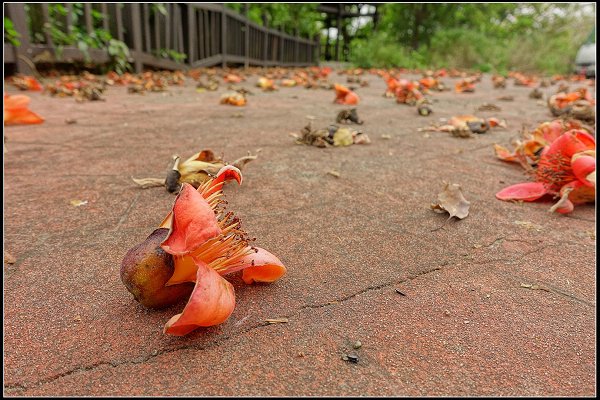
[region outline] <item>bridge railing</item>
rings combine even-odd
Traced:
[[[318,64],[320,44],[318,38],[304,38],[259,25],[221,4],[201,3],[160,3],[166,12],[159,12],[153,3],[83,3],[77,10],[72,3],[4,3],[5,16],[10,18],[19,36],[20,46],[15,46],[4,39],[4,63],[15,63],[19,72],[28,73],[36,62],[56,61],[60,62],[89,61],[100,64],[109,62],[111,58],[106,48],[89,48],[86,52],[74,45],[56,44],[53,40],[57,33],[70,34],[73,28],[73,22],[76,17],[89,35],[98,29],[109,32],[112,38],[122,41],[128,46],[135,71],[139,72],[146,67],[172,69],[183,69],[218,65],[291,66],[305,66]],[[160,55],[160,54],[186,54],[185,61],[176,61]],[[50,12],[50,6],[62,5],[62,13]]]

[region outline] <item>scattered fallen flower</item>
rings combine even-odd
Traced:
[[[422,103],[418,105],[417,110],[418,114],[422,116],[427,116],[434,112],[433,111],[433,110],[429,104],[425,103]]]
[[[367,144],[372,143],[366,134],[350,128],[340,127],[336,125],[330,125],[329,127],[315,130],[312,126],[312,120],[311,122],[301,130],[301,136],[295,134],[291,134],[296,138],[296,143],[311,145],[318,147],[325,147],[332,145],[336,147],[347,146],[354,144]]]
[[[33,112],[29,108],[30,98],[25,95],[12,95],[4,94],[4,125],[35,124],[39,124],[44,122],[44,118]]]
[[[502,96],[497,98],[498,100],[503,101],[514,101],[514,96],[508,95],[504,96]]]
[[[10,83],[19,89],[25,91],[27,90],[32,91],[43,91],[43,87],[39,81],[35,77],[31,76],[17,75],[10,78],[9,81]]]
[[[465,138],[473,137],[472,133],[479,134],[486,133],[490,128],[497,127],[506,128],[506,122],[502,120],[498,120],[497,118],[488,118],[487,120],[471,115],[462,115],[460,116],[455,116],[450,119],[447,124],[436,126],[434,125],[426,128],[422,128],[421,131],[425,130],[430,131],[447,132],[452,134],[453,136]]]
[[[551,212],[568,213],[573,212],[574,205],[595,201],[596,162],[595,153],[595,138],[585,131],[580,129],[573,129],[562,134],[542,151],[535,173],[535,182],[521,183],[507,187],[496,194],[497,199],[508,201],[518,200],[527,201],[535,201],[549,195],[560,198],[550,209]]]
[[[471,93],[475,91],[475,88],[474,83],[472,79],[467,78],[460,81],[455,84],[455,92],[458,93]]]
[[[246,100],[245,96],[237,92],[230,92],[222,95],[220,101],[221,104],[227,104],[237,106],[242,106],[246,105]]]
[[[334,89],[336,93],[336,97],[333,103],[348,105],[357,105],[359,101],[358,95],[345,86],[339,84],[335,84]]]
[[[240,220],[231,212],[225,212],[222,188],[224,181],[234,179],[241,184],[242,178],[240,171],[233,166],[226,166],[213,178],[207,181],[196,190],[190,184],[184,183],[171,211],[159,226],[145,241],[129,250],[121,265],[121,279],[136,300],[147,307],[158,308],[174,304],[189,296],[188,302],[181,313],[174,316],[165,324],[164,333],[179,336],[185,335],[200,327],[217,325],[226,321],[234,310],[235,300],[234,287],[222,276],[242,270],[242,280],[248,284],[255,282],[273,282],[286,274],[286,269],[277,257],[265,250],[251,245],[246,233],[241,227]]]
[[[541,124],[531,133],[525,130],[521,133],[522,139],[515,139],[513,143],[515,148],[512,153],[504,147],[498,144],[494,144],[496,156],[503,161],[520,163],[526,170],[531,170],[537,166],[541,152],[562,134],[573,129],[582,129],[582,125],[578,122],[573,120],[553,120],[555,121],[545,122]]]
[[[493,87],[496,88],[506,88],[506,78],[502,76],[494,75],[492,78]]]
[[[358,116],[356,108],[352,108],[354,109],[343,110],[339,112],[336,118],[336,122],[339,123],[355,123],[361,125],[364,123]]]
[[[498,106],[494,104],[490,103],[484,103],[480,106],[479,106],[477,110],[480,111],[490,111],[497,112],[501,111],[501,108]]]
[[[223,159],[216,156],[213,151],[209,149],[205,149],[195,154],[181,163],[178,155],[173,156],[173,165],[167,174],[166,179],[151,178],[131,179],[137,184],[143,188],[165,186],[168,192],[173,193],[177,191],[183,183],[188,183],[197,188],[218,173],[224,166],[228,165]],[[257,158],[257,155],[249,155],[239,158],[229,165],[242,170],[247,163]]]
[[[595,123],[595,101],[589,92],[586,88],[581,88],[576,91],[571,93],[559,93],[552,96],[548,99],[548,106],[553,116],[565,116],[574,118],[591,123]]]
[[[536,88],[535,88],[528,94],[529,98],[534,99],[542,99],[543,97],[543,93],[540,89]]]
[[[264,91],[272,91],[277,90],[273,80],[265,77],[260,77],[257,82],[256,86],[260,88]]]

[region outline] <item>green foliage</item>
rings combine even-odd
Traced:
[[[255,23],[262,25],[264,17],[270,27],[283,28],[284,31],[292,35],[296,28],[301,36],[312,36],[319,32],[322,27],[322,17],[320,13],[316,11],[319,3],[248,3],[248,18]],[[243,7],[242,3],[226,3],[226,6],[234,10],[239,13],[243,13]]]
[[[490,3],[469,4],[465,3],[435,4],[413,3],[392,3],[381,6],[382,22],[377,33],[360,32],[369,39],[352,41],[350,58],[355,65],[365,67],[377,67],[398,66],[410,68],[427,67],[442,67],[476,69],[485,72],[505,72],[512,69],[530,72],[564,73],[569,72],[576,53],[580,45],[585,42],[594,26],[595,9],[585,8],[581,4],[557,3],[506,3],[502,4]],[[595,30],[592,34],[595,39]]]
[[[381,32],[365,39],[354,40],[351,44],[351,49],[352,61],[356,66],[364,68],[380,67],[389,68],[401,66],[407,68],[419,68],[423,67],[423,57],[415,51],[393,42],[389,38],[385,32]]]
[[[179,63],[183,63],[187,57],[188,56],[184,53],[180,53],[176,51],[175,50],[162,48],[163,49],[156,50],[155,49],[154,54],[158,57],[170,59]]]
[[[8,17],[4,17],[4,36],[12,45],[17,47],[21,45],[21,43],[18,38],[21,36],[15,29],[12,21]]]

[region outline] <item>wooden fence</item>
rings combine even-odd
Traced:
[[[221,4],[197,3],[161,3],[166,9],[166,15],[155,10],[152,3],[83,3],[83,19],[88,35],[99,27],[109,32],[112,37],[125,43],[129,48],[132,63],[136,72],[141,72],[144,67],[172,69],[184,69],[217,65],[298,66],[318,64],[320,44],[318,38],[304,38],[259,25]],[[31,65],[45,60],[44,55],[56,55],[57,46],[53,41],[52,35],[47,28],[50,20],[49,5],[62,4],[66,11],[64,18],[64,33],[70,33],[74,16],[73,3],[27,3],[27,10],[25,3],[4,3],[5,16],[9,17],[20,36],[21,46],[14,46],[4,38],[4,63],[15,63],[18,72],[31,73]],[[63,62],[85,61],[85,54],[75,46],[61,46],[60,56],[54,61]],[[93,63],[105,63],[111,61],[107,50],[90,48],[87,53]],[[157,52],[169,50],[188,55],[184,62],[179,62],[157,56]],[[33,7],[39,7],[36,11],[37,18],[32,17]]]

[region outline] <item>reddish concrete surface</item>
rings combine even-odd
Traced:
[[[11,396],[102,395],[281,395],[285,396],[362,395],[417,396],[421,395],[594,396],[596,361],[595,205],[578,206],[569,216],[548,213],[551,203],[518,204],[496,200],[494,193],[506,186],[527,180],[521,168],[495,159],[492,143],[508,144],[524,124],[531,127],[551,118],[547,108],[528,98],[528,88],[493,89],[488,75],[472,94],[433,93],[434,115],[420,118],[414,109],[381,96],[386,86],[380,78],[367,76],[371,86],[357,90],[362,100],[358,110],[373,144],[323,149],[296,145],[289,133],[299,131],[313,115],[316,125],[329,125],[343,106],[333,105],[333,91],[286,88],[267,94],[252,87],[256,76],[243,85],[254,91],[246,108],[218,105],[221,92],[196,93],[191,82],[166,94],[129,95],[123,87],[109,87],[105,102],[76,103],[72,98],[57,99],[32,92],[31,109],[47,118],[44,125],[5,127],[8,153],[4,155],[4,247],[18,261],[4,265],[4,395]],[[225,191],[230,210],[237,212],[256,244],[276,254],[288,267],[288,274],[274,284],[246,286],[234,276],[237,304],[231,318],[220,326],[202,329],[184,338],[162,335],[162,327],[184,304],[159,311],[148,310],[136,303],[120,281],[119,266],[128,249],[144,239],[161,222],[175,198],[161,188],[139,189],[129,177],[162,177],[173,153],[186,157],[206,147],[223,154],[228,161],[260,149],[259,158],[246,166],[243,186],[227,185]],[[505,118],[510,126],[470,139],[459,139],[444,133],[417,131],[443,117],[471,113]],[[471,205],[470,216],[433,232],[447,218],[429,210],[444,180],[459,183]],[[501,112],[474,112],[485,101],[502,106]],[[288,324],[267,325],[264,319],[288,317]],[[342,360],[343,353],[358,355],[357,364]],[[513,94],[515,102],[497,101],[497,96]],[[89,201],[78,208],[69,203],[74,199]],[[537,284],[545,290],[530,290],[521,284]],[[65,118],[76,118],[75,125],[65,125]],[[326,173],[333,169],[340,172],[339,179]],[[332,81],[345,82],[345,77],[333,76]],[[454,79],[444,79],[453,88]]]

